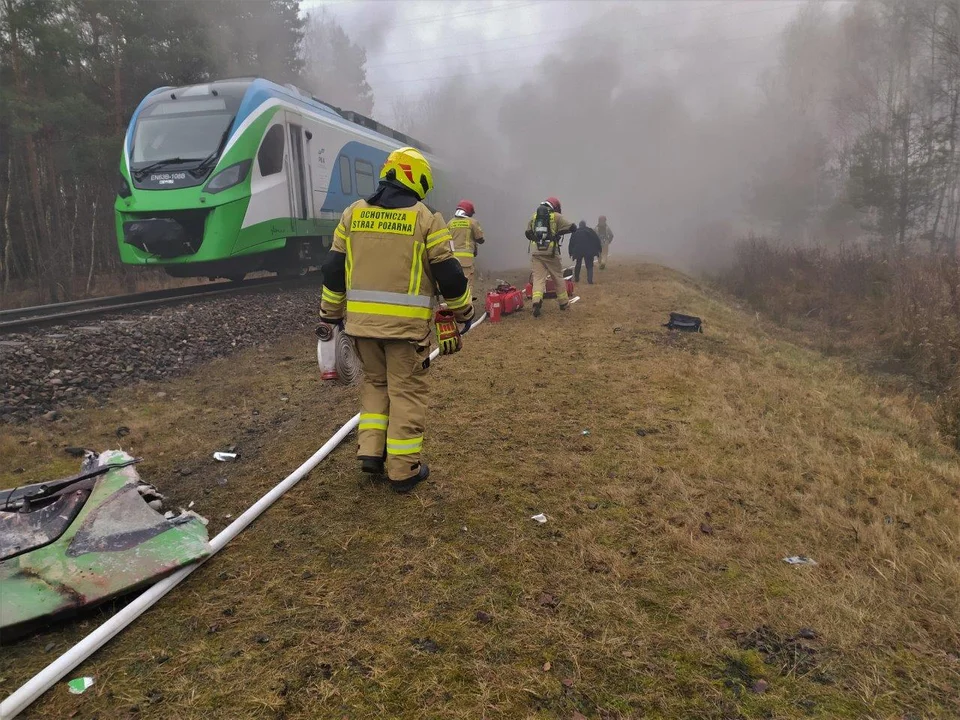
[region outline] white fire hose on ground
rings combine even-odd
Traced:
[[[75,667],[88,658],[169,592],[211,557],[221,550],[282,496],[309,473],[332,452],[359,423],[358,413],[339,429],[317,452],[255,503],[210,541],[211,553],[204,561],[183,568],[153,585],[96,629],[56,659],[0,703],[0,720],[10,720],[19,714]],[[472,323],[471,330],[486,319],[485,313]],[[430,354],[431,361],[439,355],[438,348]]]

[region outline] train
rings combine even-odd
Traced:
[[[361,114],[332,106],[290,84],[281,85],[262,78],[236,78],[186,86],[157,88],[144,98],[133,113],[123,143],[115,208],[116,230],[121,261],[127,265],[160,268],[173,277],[226,278],[239,283],[251,272],[266,271],[293,277],[321,264],[343,211],[354,201],[372,195],[378,183],[379,170],[391,150],[412,145],[425,154],[434,169],[435,189],[427,198],[429,206],[451,210],[458,199],[444,165],[427,145]]]

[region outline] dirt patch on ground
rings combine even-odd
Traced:
[[[626,266],[598,273],[598,285],[578,288],[584,300],[562,315],[550,300],[538,321],[528,312],[477,328],[460,355],[435,362],[426,449],[434,477],[405,498],[359,476],[351,439],[232,544],[73,674],[98,678],[86,695],[71,696],[62,683],[31,708],[26,717],[176,718],[573,718],[952,718],[960,698],[960,472],[955,454],[939,440],[928,408],[862,380],[837,361],[756,332],[749,317],[681,276],[654,266]],[[214,363],[183,379],[121,392],[106,407],[82,414],[68,410],[61,421],[6,429],[0,449],[7,485],[75,471],[65,445],[117,446],[116,427],[131,429],[120,443],[146,459],[140,472],[176,502],[194,501],[215,532],[312,453],[356,408],[356,391],[321,387],[317,378],[312,337],[303,336]],[[93,615],[3,649],[0,682],[7,693],[102,619]],[[669,337],[661,326],[671,310],[704,316],[706,334]],[[232,443],[241,447],[241,462],[216,465],[210,454]],[[781,559],[798,553],[814,557],[817,566],[790,566]]]

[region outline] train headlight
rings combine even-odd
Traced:
[[[118,173],[117,194],[122,198],[129,198],[132,194],[129,184],[122,173]]]
[[[251,160],[245,160],[228,167],[218,173],[209,180],[203,191],[210,194],[215,194],[232,187],[243,181],[246,177],[249,171],[251,164]]]

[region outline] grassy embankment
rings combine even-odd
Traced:
[[[749,238],[738,243],[734,264],[719,280],[726,288],[787,330],[797,333],[794,339],[828,355],[844,355],[858,366],[902,389],[909,390],[930,403],[943,433],[960,451],[960,259],[948,253],[872,251],[856,247],[834,249],[791,246],[761,238]]]
[[[98,684],[82,696],[69,695],[62,682],[27,713],[27,717],[192,718],[652,718],[955,718],[960,700],[960,470],[955,453],[939,438],[931,409],[857,374],[841,361],[789,343],[680,275],[651,265],[608,269],[565,317],[550,303],[539,322],[526,313],[478,328],[461,354],[435,363],[427,447],[435,479],[407,498],[360,479],[350,441],[223,552],[70,676],[94,675]],[[297,465],[356,410],[355,391],[320,387],[309,336],[212,364],[174,383],[129,389],[89,413],[67,412],[62,422],[4,430],[0,453],[4,485],[75,471],[63,445],[116,446],[115,427],[130,427],[123,446],[146,458],[140,473],[183,506],[193,499],[215,532]],[[21,643],[0,652],[0,688],[6,694],[99,621],[94,617]],[[698,313],[707,320],[706,335],[671,335],[659,326],[671,309]],[[209,454],[235,442],[244,454],[237,464],[215,465]],[[798,553],[814,557],[816,567],[787,566],[781,559]],[[550,519],[542,526],[529,519],[541,511]]]

